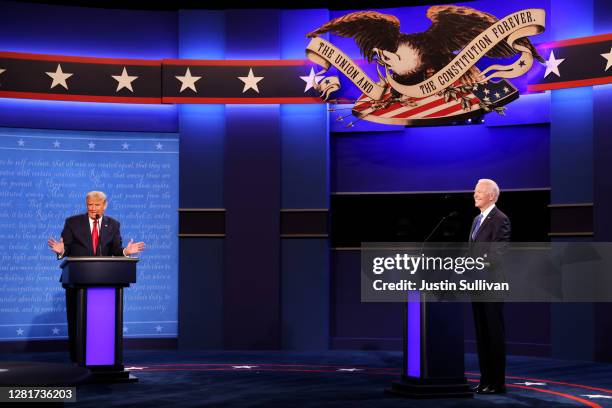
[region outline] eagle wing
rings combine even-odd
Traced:
[[[362,54],[370,63],[375,53],[372,49],[376,48],[393,52],[397,50],[400,33],[400,22],[395,16],[372,11],[358,11],[339,17],[328,22],[317,29],[306,35],[311,38],[327,32],[344,37],[353,37]]]
[[[432,22],[432,26],[425,32],[432,37],[432,41],[446,52],[451,53],[465,47],[468,43],[498,20],[495,16],[469,7],[455,6],[434,6],[429,8],[426,15]],[[495,58],[500,58],[509,57],[517,54],[517,51],[504,41],[502,41],[490,50],[486,55]],[[527,47],[538,61],[545,62],[528,38],[520,38],[516,43]]]

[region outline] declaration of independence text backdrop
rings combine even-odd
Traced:
[[[178,178],[178,135],[169,133],[100,132],[12,129],[4,128],[0,133],[0,340],[67,338],[64,297],[59,278],[59,262],[47,246],[47,239],[52,236],[59,240],[65,217],[85,212],[85,194],[91,190],[105,191],[109,199],[106,214],[120,221],[125,246],[130,239],[146,241],[147,249],[139,256],[137,284],[125,291],[124,336],[129,337],[175,337],[177,333],[177,300],[178,240],[177,236]]]

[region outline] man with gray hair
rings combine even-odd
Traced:
[[[143,251],[145,246],[144,242],[134,242],[130,240],[126,247],[122,247],[122,239],[120,229],[120,222],[104,214],[108,204],[106,196],[102,191],[92,191],[86,194],[87,212],[67,218],[59,242],[53,238],[48,239],[48,246],[56,254],[58,259],[68,256],[73,257],[100,256],[129,256]],[[76,289],[66,288],[66,304],[71,361],[76,362]]]
[[[505,381],[506,348],[505,339],[505,331],[503,309],[503,302],[474,302],[472,304],[477,344],[477,349],[481,374],[480,383],[474,390],[480,394],[497,394],[506,392]],[[490,179],[480,179],[475,187],[474,196],[475,206],[480,210],[480,214],[474,219],[470,233],[469,242],[479,243],[502,242],[510,242],[511,226],[509,218],[500,210],[496,206],[500,191],[496,182]]]

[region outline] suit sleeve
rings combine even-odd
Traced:
[[[503,259],[510,241],[511,235],[511,224],[508,217],[503,217],[496,225],[495,232],[492,241],[492,251],[490,251],[489,261],[491,264],[492,270],[502,267]]]
[[[116,223],[116,230],[112,238],[111,249],[111,255],[116,256],[124,256],[123,252],[122,241],[121,233],[120,228],[120,224],[117,220]]]
[[[494,242],[509,242],[511,235],[511,225],[510,221],[508,217],[504,217],[499,225],[496,229],[494,238]]]
[[[64,245],[64,252],[62,256],[58,255],[58,259],[65,257],[70,256],[71,250],[74,240],[74,234],[72,228],[69,224],[68,220],[66,220],[61,235]]]

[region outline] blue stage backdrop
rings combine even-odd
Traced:
[[[109,199],[106,214],[121,221],[124,245],[131,239],[145,241],[147,248],[139,257],[137,284],[125,291],[124,333],[126,337],[177,337],[177,297],[178,243],[177,232],[178,182],[178,137],[175,133],[94,132],[18,129],[0,128],[0,340],[67,338],[64,295],[59,279],[59,262],[47,246],[47,239],[52,236],[59,240],[65,217],[86,211],[84,195],[91,190],[105,191]]]

